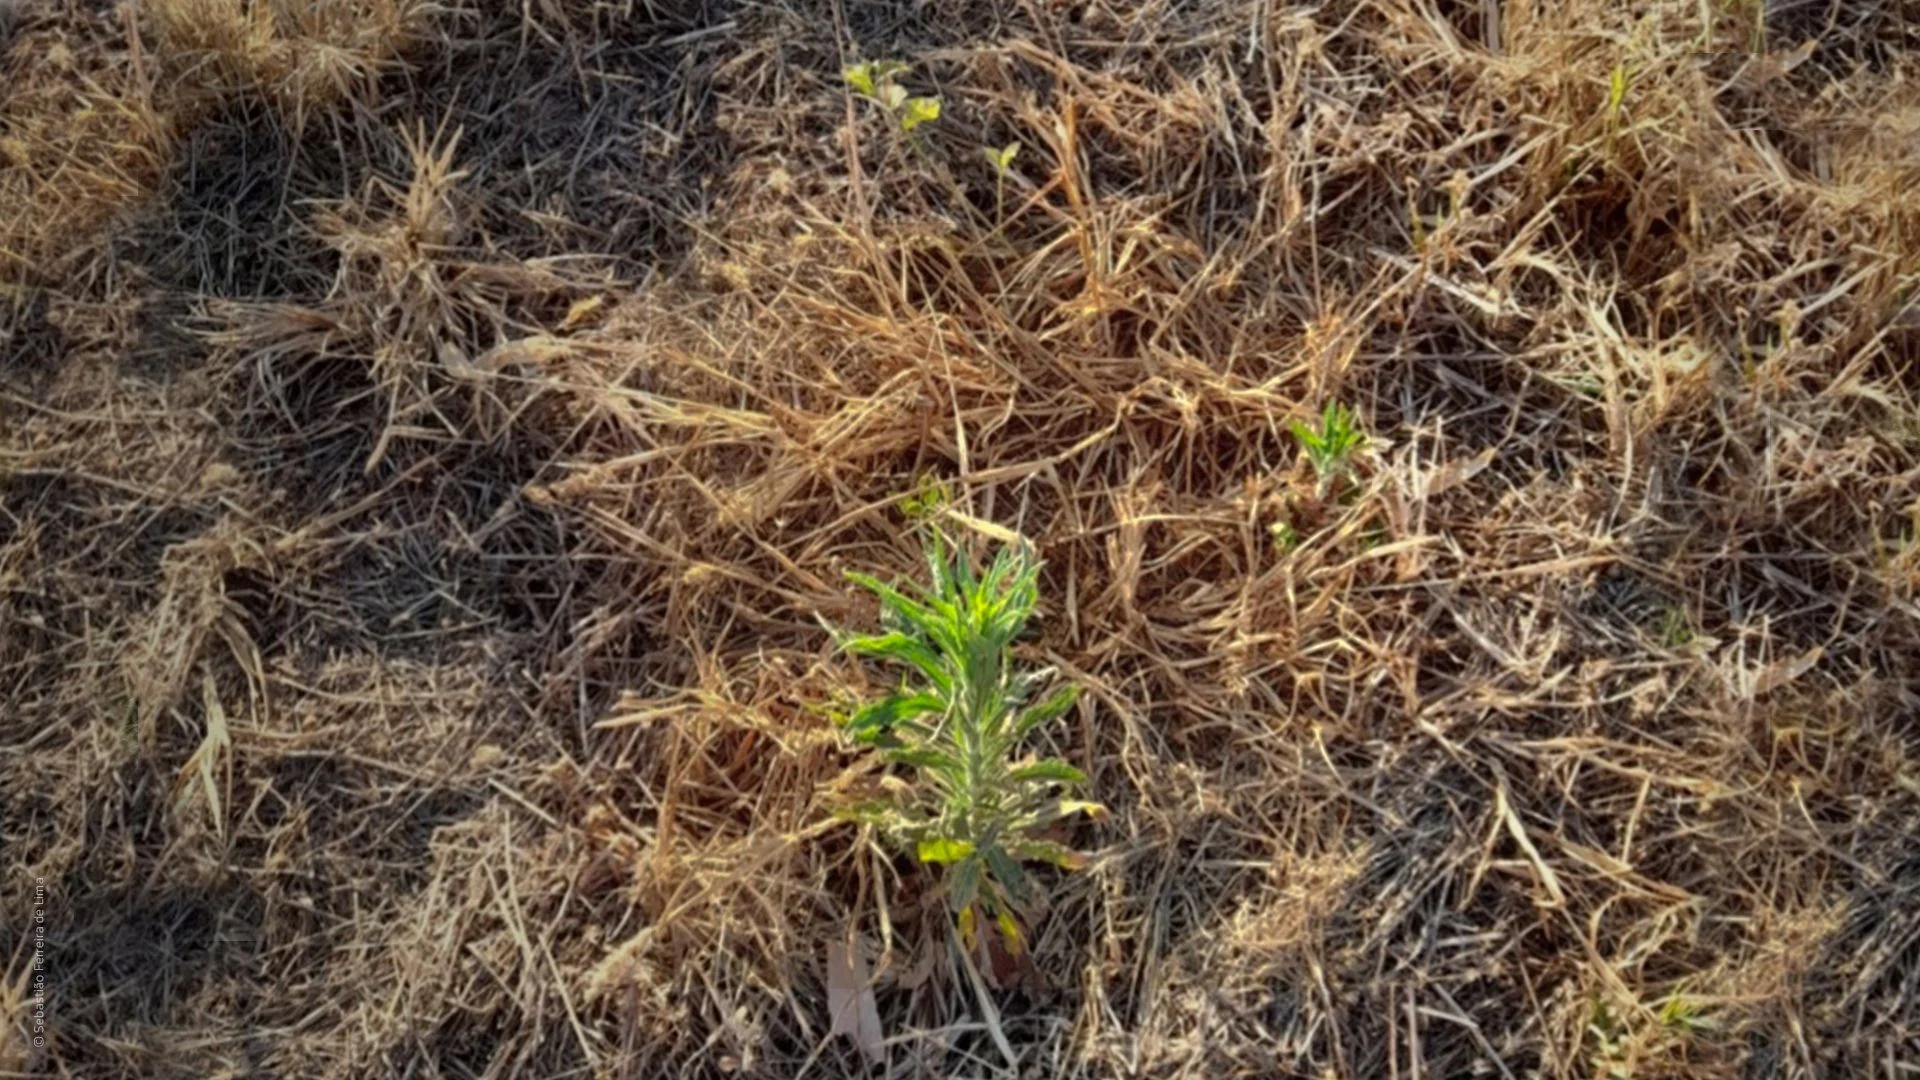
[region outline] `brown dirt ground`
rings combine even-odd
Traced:
[[[1899,1077],[1920,1062],[1920,9],[1912,0],[1381,0],[1296,7],[1268,0],[445,0],[11,0],[0,83],[0,1075],[81,1077],[996,1076],[1070,1077]],[[872,779],[821,710],[883,677],[835,653],[821,622],[864,623],[843,571],[912,572],[915,543],[899,504],[924,476],[944,478],[967,514],[1029,535],[1047,560],[1042,626],[1021,648],[1089,691],[1046,748],[1085,765],[1112,819],[1079,827],[1092,867],[1051,879],[1031,973],[975,986],[924,871],[827,816],[843,789]],[[889,1045],[878,1065],[829,1030],[826,947],[861,947]],[[838,76],[854,57],[909,60],[906,85],[945,104],[923,138],[903,139]],[[1287,426],[1332,401],[1353,406],[1370,437],[1347,482],[1320,489]],[[34,913],[46,929],[44,1030],[32,984]],[[982,147],[1023,144],[1001,181]]]

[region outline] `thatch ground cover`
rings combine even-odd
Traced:
[[[598,0],[13,0],[0,92],[0,1072],[38,1076],[990,1076],[1117,1076],[1898,1077],[1920,1055],[1920,9],[1908,0],[1190,2]],[[913,573],[916,544],[901,504],[933,478],[969,518],[1026,535],[1045,559],[1043,619],[1021,651],[1088,690],[1043,748],[1085,765],[1112,819],[1075,827],[1092,867],[1051,878],[1029,969],[967,974],[928,874],[827,813],[878,776],[835,733],[824,708],[886,678],[835,652],[822,623],[871,624],[843,572]],[[832,946],[863,956],[888,1044],[876,1065],[829,1030]],[[856,58],[910,61],[907,88],[942,100],[943,116],[906,139],[839,77]],[[1346,482],[1319,485],[1288,424],[1346,404],[1370,437]],[[47,885],[45,1045],[32,1042],[35,882]],[[1019,142],[1004,178],[981,152]]]

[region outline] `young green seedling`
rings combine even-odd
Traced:
[[[996,178],[996,221],[1004,223],[1004,191],[1005,179],[1013,160],[1022,147],[1017,141],[1000,148],[982,147],[982,153],[995,170]]]
[[[1022,144],[1016,141],[1000,148],[988,147],[983,147],[981,152],[998,173],[1004,175],[1013,160],[1021,149]]]
[[[1323,411],[1317,430],[1300,421],[1291,422],[1290,429],[1314,465],[1319,484],[1324,488],[1334,479],[1350,472],[1352,455],[1365,444],[1365,436],[1359,431],[1353,414],[1337,403],[1329,402]]]
[[[1631,71],[1624,61],[1615,66],[1610,73],[1608,94],[1605,113],[1609,132],[1617,130],[1621,114],[1631,83]]]
[[[944,510],[953,500],[947,484],[937,476],[923,475],[917,479],[914,490],[903,497],[901,503],[902,511],[909,521],[916,523],[927,521]]]
[[[903,135],[912,135],[921,125],[938,119],[941,113],[941,101],[936,97],[910,97],[907,90],[896,82],[897,75],[909,70],[909,65],[896,61],[873,61],[847,65],[842,72],[844,81],[860,95],[880,105]]]
[[[896,61],[872,61],[849,65],[843,69],[843,79],[860,94],[871,99],[880,100],[879,88],[884,85],[890,85],[894,76],[909,69],[907,64]]]
[[[1024,542],[1001,550],[984,573],[976,573],[967,556],[929,526],[925,557],[932,584],[893,586],[861,573],[848,576],[880,599],[882,633],[867,635],[840,634],[843,648],[856,655],[888,661],[905,670],[899,689],[846,715],[842,725],[854,742],[873,748],[887,762],[912,768],[916,778],[885,797],[846,807],[841,816],[872,825],[923,863],[944,867],[944,892],[970,948],[982,916],[993,919],[1015,956],[1026,948],[1018,914],[1036,886],[1023,864],[1043,861],[1071,871],[1084,865],[1086,857],[1044,834],[1071,815],[1105,816],[1104,807],[1065,795],[1087,781],[1083,772],[1063,760],[1020,756],[1026,737],[1068,711],[1078,692],[1071,685],[1033,701],[1051,671],[1018,671],[1011,647],[1035,611],[1039,565]]]

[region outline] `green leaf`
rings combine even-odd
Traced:
[[[917,847],[917,857],[921,862],[931,864],[950,864],[959,862],[971,856],[976,849],[972,842],[953,838],[930,838],[921,840]]]
[[[906,634],[895,632],[890,634],[850,638],[843,645],[846,650],[860,656],[891,660],[911,666],[921,672],[943,693],[950,689],[950,677],[939,655],[924,642]]]
[[[913,492],[902,499],[901,505],[903,513],[912,521],[923,521],[936,515],[952,502],[952,495],[945,481],[934,475],[923,475],[917,481]]]
[[[1027,876],[1016,861],[1007,854],[997,843],[988,847],[986,857],[988,867],[996,881],[1016,900],[1024,900],[1027,894]]]
[[[1011,162],[1021,149],[1021,144],[1017,141],[1000,148],[986,147],[982,148],[982,152],[988,162],[999,172],[1004,173],[1010,166]]]
[[[926,97],[906,99],[900,121],[902,131],[911,132],[921,124],[937,120],[941,114],[941,103],[938,98]]]
[[[1016,780],[1024,782],[1038,781],[1071,784],[1085,784],[1087,777],[1082,771],[1064,761],[1057,759],[1046,759],[1013,769],[1011,776]]]
[[[947,884],[950,905],[963,911],[971,907],[978,896],[980,883],[981,865],[978,861],[965,861],[957,866]]]
[[[935,595],[944,598],[951,598],[961,594],[957,568],[950,561],[948,543],[938,528],[930,528],[926,535],[923,556],[932,580],[932,590]]]
[[[884,609],[890,612],[907,626],[922,630],[935,622],[935,614],[932,610],[908,597],[898,589],[867,574],[851,571],[846,574],[848,579],[872,592],[882,603]]]
[[[1329,401],[1323,409],[1317,431],[1305,423],[1297,420],[1290,422],[1289,429],[1300,443],[1322,480],[1348,469],[1351,454],[1365,443],[1365,438],[1356,427],[1353,414],[1337,403]]]
[[[1297,419],[1289,422],[1289,430],[1302,445],[1309,448],[1319,445],[1320,441],[1317,435],[1303,422]]]
[[[1023,737],[1039,727],[1065,714],[1079,698],[1080,688],[1076,685],[1068,685],[1042,701],[1021,711],[1014,726],[1013,733],[1015,739]]]
[[[885,751],[885,757],[890,763],[907,765],[935,772],[953,772],[958,764],[950,755],[937,750],[925,748],[907,748]]]
[[[938,597],[929,597],[925,604],[915,601],[896,588],[867,575],[849,572],[848,578],[873,592],[882,604],[882,623],[892,621],[894,629],[911,631],[916,635],[930,639],[935,646],[949,653],[958,653],[958,643],[954,636],[951,606]]]
[[[890,730],[901,721],[944,710],[946,704],[939,696],[923,693],[895,693],[880,700],[862,706],[844,721],[843,726],[854,738],[864,741]]]
[[[1084,814],[1092,820],[1105,820],[1110,814],[1103,804],[1089,801],[1068,799],[1056,799],[1044,802],[1027,818],[1023,820],[1023,825],[1029,830],[1041,829],[1074,814]]]

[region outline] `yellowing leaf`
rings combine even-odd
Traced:
[[[996,919],[1008,952],[1016,958],[1024,952],[1024,937],[1018,924],[1009,913],[1003,910],[997,915]]]
[[[1062,800],[1059,805],[1062,816],[1078,813],[1083,813],[1091,819],[1097,821],[1106,821],[1110,815],[1108,809],[1102,804],[1095,802],[1076,800]]]
[[[918,847],[918,857],[922,863],[937,864],[954,863],[966,858],[974,852],[975,846],[968,841],[953,839],[929,839],[920,841]]]
[[[917,97],[905,101],[900,123],[903,132],[911,132],[921,124],[938,119],[941,114],[941,104],[938,98],[924,97]]]
[[[843,79],[855,90],[865,96],[872,98],[875,94],[875,84],[872,66],[866,62],[847,66],[842,70]]]

